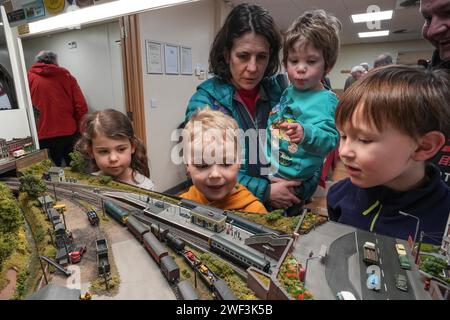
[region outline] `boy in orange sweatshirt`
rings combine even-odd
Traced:
[[[223,209],[246,212],[267,213],[266,209],[263,205],[247,188],[237,183],[237,177],[240,165],[240,157],[239,129],[235,120],[221,112],[206,108],[196,112],[186,125],[183,134],[183,151],[188,173],[192,179],[193,184],[188,191],[180,195],[180,197]]]

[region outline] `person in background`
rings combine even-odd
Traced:
[[[425,68],[428,68],[429,66],[429,62],[427,60],[423,59],[418,59],[417,64],[417,65],[421,66]]]
[[[348,77],[345,83],[344,87],[344,91],[346,91],[351,85],[362,77],[366,72],[366,70],[360,65],[352,67],[351,72],[351,76]]]
[[[370,68],[368,63],[366,62],[364,62],[359,65],[362,66],[366,71],[367,73],[369,71],[369,67]]]
[[[450,109],[447,104],[450,99],[450,74],[442,70],[429,71],[421,67],[395,66],[387,66],[372,70],[360,81],[354,84],[342,97],[336,112],[336,125],[341,136],[339,149],[340,157],[348,173],[349,178],[339,181],[330,188],[327,197],[328,214],[331,220],[392,237],[404,239],[415,235],[417,220],[421,221],[418,229],[426,234],[425,241],[440,245],[450,210],[450,190],[440,178],[438,168],[428,161],[441,149],[450,134]],[[399,211],[404,212],[417,218],[403,215]]]
[[[56,166],[61,166],[63,159],[67,167],[70,163],[71,159],[68,154],[73,151],[73,147],[79,132],[79,125],[82,118],[88,111],[88,107],[82,92],[76,80],[67,69],[58,66],[56,53],[49,51],[40,51],[35,58],[36,62],[31,67],[28,72],[28,79],[32,103],[37,117],[37,129],[40,148],[49,150],[50,157]]]
[[[76,149],[92,160],[94,168],[100,170],[92,174],[97,175],[105,175],[110,176],[116,181],[128,184],[149,190],[155,190],[155,186],[150,179],[150,175],[146,149],[142,142],[135,136],[132,124],[128,117],[119,111],[111,109],[107,109],[91,113],[86,115],[82,123],[81,137],[76,144]]]
[[[249,134],[248,138],[241,145],[244,152],[242,162],[238,176],[238,182],[244,186],[266,205],[275,208],[287,208],[302,201],[295,196],[292,188],[298,186],[299,182],[280,179],[276,182],[271,183],[264,171],[268,165],[268,161],[264,161],[265,130],[270,110],[279,102],[282,93],[287,86],[285,74],[276,75],[280,68],[279,53],[281,46],[281,36],[270,14],[259,5],[241,4],[233,8],[213,41],[209,56],[210,70],[214,77],[205,81],[198,86],[196,92],[191,98],[187,107],[185,121],[189,120],[196,111],[207,106],[214,110],[219,110],[230,116],[236,120],[240,129]],[[310,184],[305,184],[304,187],[313,190],[318,183],[312,180]],[[317,175],[317,181],[320,176],[320,170]]]
[[[311,195],[303,187],[304,182],[315,178],[316,171],[321,169],[326,155],[335,148],[339,138],[334,122],[334,115],[338,99],[334,93],[326,89],[320,80],[331,71],[337,59],[340,45],[338,34],[342,25],[338,19],[323,10],[313,10],[306,12],[296,19],[286,32],[283,48],[283,62],[291,84],[284,92],[279,103],[270,111],[267,129],[267,157],[271,159],[271,164],[274,169],[272,180],[282,179],[298,181],[302,184],[295,188],[296,194],[299,199],[308,199]],[[288,212],[288,216],[296,213]]]
[[[388,53],[382,53],[375,59],[374,64],[374,68],[378,68],[379,67],[393,64],[393,60],[391,55]]]
[[[421,0],[420,5],[420,11],[425,21],[422,30],[423,37],[431,43],[435,47],[429,68],[440,68],[450,70],[450,16],[449,12],[450,8],[450,0]],[[441,176],[445,183],[450,187],[450,138],[448,138],[445,145],[440,151],[431,161],[441,169]]]
[[[193,184],[188,191],[180,195],[180,197],[226,210],[233,210],[245,212],[267,213],[266,208],[247,188],[237,182],[240,156],[239,134],[237,122],[231,117],[219,111],[204,108],[195,113],[185,126],[183,137],[183,152],[188,174],[192,180]]]

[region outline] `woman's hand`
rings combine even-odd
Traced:
[[[298,143],[302,141],[304,135],[304,131],[302,126],[298,123],[294,122],[283,122],[283,123],[279,125],[282,130],[286,130],[286,135],[288,135],[290,139],[290,142],[294,143]]]
[[[294,189],[302,183],[299,181],[292,181],[279,178],[274,178],[271,180],[270,195],[270,199],[269,204],[274,208],[278,209],[283,208],[283,209],[291,207],[293,205],[301,202],[301,200],[295,196]]]

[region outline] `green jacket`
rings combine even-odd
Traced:
[[[244,132],[249,129],[255,129],[258,136],[252,136],[245,140],[244,149],[244,158],[238,176],[238,182],[243,185],[262,201],[266,203],[269,199],[270,191],[270,182],[266,177],[261,175],[261,168],[269,166],[269,163],[263,164],[260,159],[264,157],[264,151],[265,137],[259,137],[259,128],[265,134],[270,110],[278,103],[283,92],[287,85],[286,79],[284,75],[278,75],[273,77],[262,79],[261,84],[260,95],[256,105],[256,112],[254,120],[236,94],[235,87],[217,77],[214,77],[205,81],[198,86],[196,92],[191,98],[187,107],[185,120],[188,121],[193,114],[198,110],[207,106],[215,110],[219,110],[233,117]],[[308,193],[310,197],[315,190],[320,175],[320,171],[317,178],[310,186],[304,185],[308,190],[313,189]],[[256,153],[252,152],[252,159],[256,159],[257,163],[253,164],[249,164],[249,146],[253,152],[256,148]]]

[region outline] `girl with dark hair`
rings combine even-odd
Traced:
[[[292,192],[293,187],[299,186],[299,182],[283,180],[271,183],[263,171],[264,148],[265,136],[260,137],[259,130],[264,136],[270,110],[278,103],[282,93],[287,85],[286,76],[281,74],[276,75],[280,67],[279,54],[281,46],[281,35],[268,11],[258,5],[240,4],[231,11],[219,32],[216,36],[210,51],[209,60],[209,71],[214,74],[213,78],[206,80],[197,87],[197,92],[191,97],[186,112],[186,122],[190,119],[197,109],[202,109],[207,106],[212,109],[221,111],[233,117],[246,135],[246,141],[242,142],[243,155],[237,182],[243,185],[263,202],[275,208],[286,208],[301,202]],[[315,180],[312,189],[318,184]]]
[[[77,143],[77,149],[89,157],[93,162],[94,168],[101,170],[94,175],[107,175],[113,177],[115,181],[126,183],[149,190],[154,190],[154,184],[149,178],[150,173],[149,170],[146,149],[142,142],[135,136],[131,121],[121,112],[111,109],[108,109],[88,114],[83,120],[82,125],[82,135],[80,139]]]

